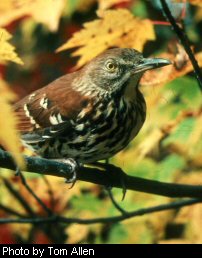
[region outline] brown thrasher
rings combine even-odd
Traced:
[[[34,92],[15,104],[14,108],[16,113],[19,118],[19,129],[21,132],[23,143],[34,150],[40,156],[53,159],[67,159],[71,158],[78,162],[85,163],[90,163],[109,158],[127,146],[131,140],[135,137],[141,128],[145,120],[146,112],[146,107],[144,99],[138,88],[139,81],[145,71],[165,66],[172,63],[168,60],[160,58],[144,58],[142,54],[134,49],[115,48],[106,51],[94,59],[80,70],[63,76],[46,86]]]

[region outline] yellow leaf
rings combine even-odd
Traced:
[[[190,146],[194,146],[195,144],[195,148],[189,148],[194,150],[191,152],[194,152],[194,156],[196,156],[196,152],[198,151],[198,145],[197,143],[201,141],[202,137],[202,115],[198,115],[200,116],[197,118],[195,123],[196,123],[192,132],[190,135],[189,140],[188,138],[187,145]],[[200,153],[200,150],[199,151]],[[192,155],[193,157],[193,154]]]
[[[15,51],[15,47],[13,46],[9,43],[7,41],[12,37],[5,29],[1,28],[0,29],[0,63],[4,63],[6,61],[12,61],[19,64],[23,64],[22,60],[18,57]]]
[[[84,24],[84,28],[80,31],[75,33],[72,38],[59,48],[57,51],[60,51],[77,47],[80,47],[75,51],[73,52],[72,56],[81,56],[77,64],[77,67],[80,67],[102,52],[108,48],[116,46],[119,47],[133,48],[142,51],[144,44],[149,40],[155,40],[155,34],[152,22],[149,20],[140,20],[139,18],[135,18],[128,10],[124,9],[119,9],[117,10],[109,10],[99,15],[100,18],[93,21]]]
[[[147,136],[144,140],[144,141],[139,144],[137,148],[137,152],[139,155],[138,154],[138,159],[142,159],[153,150],[154,150],[155,147],[157,147],[161,139],[163,138],[164,134],[160,129],[157,128],[154,130],[149,134]]]
[[[86,238],[89,233],[89,229],[90,231],[89,227],[86,227],[86,225],[82,225],[76,224],[77,225],[73,224],[75,225],[70,225],[67,229],[66,231],[68,236],[69,236],[68,239],[68,244],[73,244],[81,242],[82,240],[86,239]]]
[[[41,23],[45,24],[52,31],[56,31],[58,27],[60,17],[61,17],[64,7],[66,0],[8,0],[4,1],[0,1],[0,14],[1,12],[0,21],[0,26],[5,26],[9,24],[11,22],[21,17],[28,15],[32,17],[38,22]]]
[[[8,88],[3,81],[0,81],[0,145],[1,145],[7,150],[11,152],[17,164],[20,168],[24,168],[24,160],[21,154],[20,155],[21,149],[20,138],[18,134],[16,129],[17,123],[17,121],[12,111],[12,107],[10,106],[9,102],[14,100],[15,98],[15,94],[8,89]]]

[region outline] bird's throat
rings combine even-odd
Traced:
[[[138,75],[131,77],[131,79],[127,82],[125,87],[124,89],[123,98],[124,98],[126,102],[134,102],[135,98],[136,100],[137,89],[142,75],[141,73],[138,77]]]

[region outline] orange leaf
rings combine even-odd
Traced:
[[[0,26],[5,26],[9,24],[9,23],[26,15],[28,15],[34,18],[37,22],[42,23],[48,26],[51,31],[56,31],[58,27],[60,17],[61,17],[64,8],[65,2],[65,0],[7,0],[5,1],[0,1],[0,14],[1,12],[0,21]]]

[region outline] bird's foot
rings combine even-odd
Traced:
[[[75,185],[77,178],[77,173],[80,166],[80,164],[73,159],[71,158],[67,158],[69,159],[61,159],[55,160],[61,162],[67,165],[68,167],[68,171],[67,176],[65,180],[65,183],[71,184],[70,188],[68,189],[70,189]]]
[[[121,198],[122,202],[125,198],[127,190],[126,183],[126,175],[120,168],[108,163],[108,162],[106,163],[95,162],[91,163],[91,165],[101,169],[104,169],[105,171],[109,171],[109,177],[111,172],[112,176],[113,179],[113,174],[115,173],[118,177],[119,178],[122,189],[122,200]],[[113,187],[109,186],[107,186],[111,188]],[[118,171],[118,175],[117,173]]]
[[[127,191],[126,183],[125,178],[125,173],[121,171],[120,172],[120,179],[122,187],[122,198],[121,200],[122,202],[125,198]]]
[[[20,168],[17,166],[15,172],[15,176],[20,176],[21,172]]]

